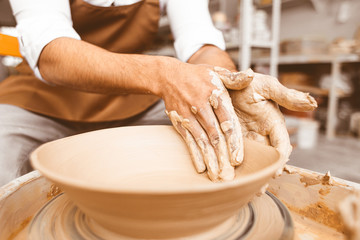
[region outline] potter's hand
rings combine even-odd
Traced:
[[[239,165],[243,159],[243,144],[241,127],[231,102],[229,94],[226,88],[233,89],[242,89],[250,83],[253,77],[251,70],[244,72],[232,73],[224,69],[205,65],[181,64],[173,73],[173,85],[164,86],[163,94],[162,95],[166,105],[167,113],[173,125],[186,142],[196,169],[199,173],[207,170],[209,178],[213,181],[230,180],[234,178],[234,166]]]
[[[255,73],[254,78],[248,87],[240,91],[229,91],[235,108],[236,113],[240,120],[244,137],[259,141],[268,145],[271,145],[277,149],[285,160],[287,161],[292,150],[290,143],[289,136],[285,124],[284,118],[279,109],[277,103],[290,110],[297,111],[312,111],[317,107],[317,103],[309,94],[287,88],[281,84],[279,82],[276,78],[266,75]]]

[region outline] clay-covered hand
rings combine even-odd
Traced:
[[[280,152],[284,160],[288,160],[290,154],[292,150],[284,118],[278,107],[278,104],[290,110],[297,111],[313,111],[317,106],[317,101],[307,93],[304,93],[293,89],[289,89],[284,86],[274,77],[266,75],[255,73],[253,80],[247,88],[239,91],[229,91],[237,115],[240,121],[244,137],[252,139],[274,147]]]
[[[240,90],[248,86],[254,76],[252,71],[232,73],[224,69],[205,65],[199,65],[187,64],[180,70],[181,74],[174,83],[176,86],[163,90],[167,93],[163,95],[168,115],[173,125],[186,142],[196,169],[200,173],[207,170],[209,178],[213,181],[232,180],[235,174],[234,166],[239,165],[243,159],[243,144],[241,127],[232,104],[227,88]]]

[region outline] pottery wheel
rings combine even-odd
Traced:
[[[284,240],[293,238],[293,226],[291,217],[286,207],[274,196],[268,192],[260,197],[255,197],[254,200],[245,206],[232,217],[220,225],[210,231],[185,238],[189,240],[202,240],[207,239],[215,240],[254,239],[279,239]],[[29,232],[29,239],[34,240],[56,240],[60,239],[87,240],[114,239],[125,240],[133,240],[133,238],[118,235],[108,231],[89,218],[70,201],[66,194],[60,194],[43,206],[33,219],[30,225]]]

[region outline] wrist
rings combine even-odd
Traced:
[[[162,97],[166,94],[169,84],[176,84],[176,80],[179,76],[178,75],[181,71],[182,65],[186,64],[177,59],[172,57],[160,56],[159,56],[155,65],[158,73],[157,80],[158,81],[153,81],[152,88],[151,92],[155,95]]]

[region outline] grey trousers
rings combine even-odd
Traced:
[[[165,113],[165,107],[163,101],[160,101],[146,111],[134,117],[124,120],[107,122],[87,123],[72,122],[51,118],[31,112],[15,106],[4,104],[0,104],[0,187],[12,180],[32,170],[29,161],[29,154],[40,145],[47,142],[72,135],[100,129],[125,126],[146,125],[172,125]]]

